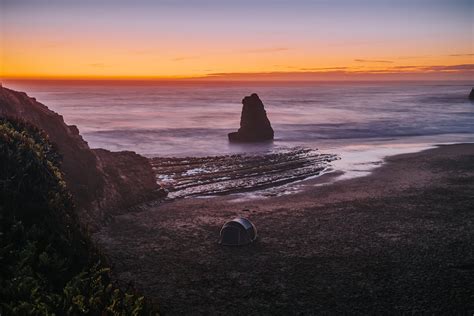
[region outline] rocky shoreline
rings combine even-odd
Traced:
[[[164,192],[156,182],[152,168],[147,159],[133,152],[113,152],[102,149],[91,149],[86,141],[82,138],[77,127],[73,125],[67,125],[62,116],[58,114],[25,93],[12,90],[0,86],[0,117],[12,118],[30,123],[40,129],[45,131],[51,141],[56,147],[62,158],[61,168],[68,188],[71,192],[82,224],[92,230],[98,230],[107,218],[137,204],[164,197]]]
[[[325,173],[337,156],[303,148],[296,148],[256,155],[236,155],[193,158],[145,158],[133,152],[115,152],[89,148],[76,127],[67,125],[62,117],[26,94],[0,87],[0,116],[16,118],[30,123],[45,131],[62,156],[62,169],[68,189],[73,193],[81,222],[95,232],[93,236],[112,265],[115,279],[122,284],[133,284],[159,306],[163,314],[230,314],[238,307],[239,314],[282,314],[353,313],[367,314],[408,313],[462,314],[473,311],[474,257],[474,199],[474,144],[442,146],[421,152],[388,157],[387,162],[368,176],[335,182],[324,186],[318,186],[319,177],[301,182],[302,191],[289,195],[276,195],[264,198],[237,200],[228,194],[269,188],[307,179]],[[246,217],[256,223],[260,239],[249,247],[228,249],[217,244],[221,224],[236,216]],[[165,188],[169,193],[169,202],[162,203]],[[196,198],[214,194],[213,200]],[[134,206],[135,212],[123,211]]]
[[[169,158],[150,158],[158,183],[168,191],[168,199],[173,199],[194,196],[220,195],[260,190],[279,186],[322,174],[330,167],[330,162],[339,158],[332,154],[321,154],[316,150],[305,148],[294,148],[255,155],[243,154],[203,157]]]
[[[168,158],[154,158],[148,159],[131,151],[113,152],[103,149],[92,149],[82,137],[76,126],[66,124],[61,116],[25,93],[1,87],[0,94],[0,116],[14,118],[28,122],[45,131],[56,146],[63,159],[62,168],[68,188],[71,192],[83,225],[92,230],[97,230],[112,216],[125,213],[130,208],[137,208],[141,203],[165,199],[169,200],[193,196],[221,195],[267,189],[276,187],[320,175],[330,168],[330,162],[338,159],[336,155],[320,153],[316,150],[304,148],[295,148],[251,155],[243,154],[208,157]],[[244,99],[244,104],[248,109],[244,111],[241,132],[261,134],[260,127],[273,132],[262,105],[256,94]],[[253,116],[246,113],[256,109],[260,112],[259,120],[253,122]]]

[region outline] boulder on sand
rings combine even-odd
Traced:
[[[242,101],[243,105],[239,130],[228,134],[229,141],[234,142],[255,142],[273,140],[274,136],[274,132],[272,128],[263,105],[257,94],[253,93],[252,95],[245,97]]]
[[[474,101],[474,88],[472,88],[470,93],[469,96],[469,100]]]

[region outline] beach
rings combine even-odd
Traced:
[[[372,315],[474,315],[474,69],[472,0],[355,1],[261,0],[226,1],[208,0],[182,1],[112,1],[0,0],[0,315]]]
[[[116,277],[124,284],[132,283],[159,306],[162,314],[238,314],[394,313],[471,313],[474,308],[474,195],[474,144],[457,144],[440,146],[419,152],[386,157],[384,164],[372,170],[370,175],[330,182],[341,174],[331,173],[299,183],[299,190],[291,194],[250,198],[240,195],[228,195],[210,198],[188,198],[160,203],[151,203],[135,208],[133,212],[111,218],[107,226],[93,236],[111,263]],[[244,247],[223,247],[218,244],[219,232],[223,224],[236,216],[248,217],[256,226],[260,237],[255,243]]]

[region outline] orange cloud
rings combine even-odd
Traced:
[[[474,54],[472,53],[463,53],[459,54],[451,54],[447,56],[454,57],[459,57],[474,56]]]
[[[378,60],[362,59],[354,59],[355,62],[366,63],[393,63],[393,61],[385,60]]]
[[[209,74],[204,78],[211,79],[250,80],[366,80],[379,79],[394,80],[415,79],[419,80],[448,79],[469,79],[473,78],[474,72],[474,64],[461,64],[459,65],[441,65],[419,66],[395,66],[388,68],[384,68],[365,70],[359,70],[347,67],[319,68],[302,68],[303,71],[290,71],[286,72],[282,71],[253,73],[215,73]]]

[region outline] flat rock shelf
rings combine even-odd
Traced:
[[[319,153],[316,149],[300,148],[292,148],[258,154],[241,154],[203,157],[169,158],[159,157],[150,159],[151,163],[156,174],[157,182],[169,191],[168,198],[172,199],[190,196],[197,196],[220,195],[266,189],[286,184],[322,174],[330,168],[330,162],[339,159],[337,155]]]

